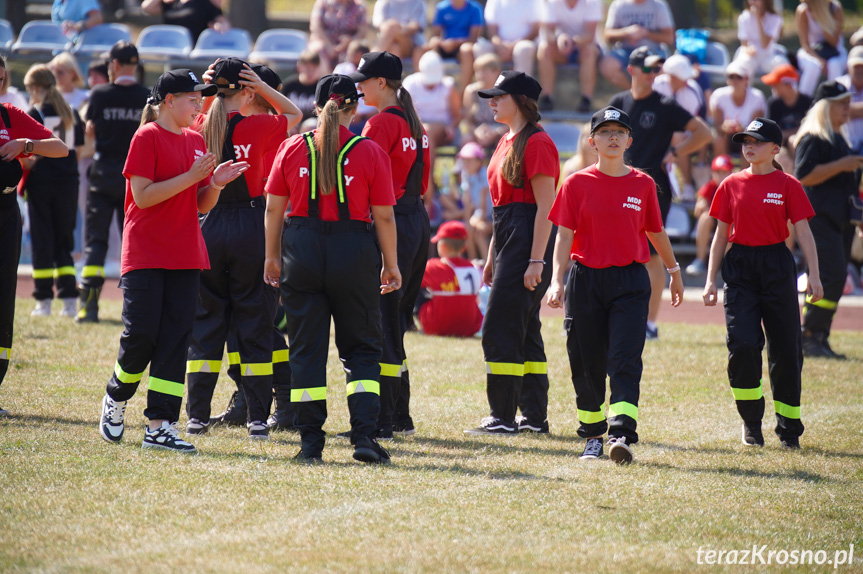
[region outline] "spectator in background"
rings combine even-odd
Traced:
[[[726,75],[727,85],[715,90],[711,96],[709,106],[710,112],[716,132],[713,149],[715,154],[740,155],[740,144],[733,144],[730,139],[735,133],[742,132],[755,117],[766,115],[767,105],[764,96],[760,90],[750,87],[748,70],[738,63],[732,62],[726,69]],[[748,166],[748,162],[741,156],[742,167]]]
[[[457,154],[460,196],[464,210],[467,234],[465,247],[469,258],[486,260],[492,231],[492,207],[487,174],[486,155],[482,147],[475,142],[467,142]]]
[[[605,42],[611,49],[611,53],[601,59],[599,69],[603,76],[616,86],[624,90],[630,87],[630,80],[625,73],[631,52],[639,47],[646,46],[655,54],[665,54],[668,48],[674,46],[674,24],[671,12],[665,0],[613,0],[608,10],[604,33]]]
[[[462,93],[470,82],[473,74],[473,66],[474,58],[473,49],[474,43],[478,40],[484,25],[482,6],[475,0],[441,0],[436,6],[432,34],[426,46],[429,50],[435,50],[443,59],[457,59],[460,66],[459,89]]]
[[[514,70],[533,75],[533,67],[537,52],[537,44],[543,5],[541,0],[487,0],[484,12],[484,17],[488,39],[480,38],[474,46],[474,56],[486,53],[494,52],[503,62],[512,62]]]
[[[801,94],[797,89],[799,74],[790,64],[785,63],[776,67],[768,74],[761,77],[762,82],[771,87],[772,95],[767,101],[767,117],[777,123],[783,134],[783,143],[782,150],[776,157],[787,173],[792,173],[794,164],[794,136],[799,128],[802,120],[812,103],[811,97]]]
[[[376,50],[389,52],[402,59],[411,58],[415,48],[424,45],[424,32],[427,21],[425,2],[421,0],[379,0],[375,3],[372,20],[372,26],[377,30],[378,38]]]
[[[552,100],[556,78],[557,65],[566,63],[578,64],[581,98],[575,109],[580,112],[589,112],[596,83],[597,65],[601,53],[597,36],[597,27],[603,16],[603,5],[601,0],[549,0],[543,4],[542,17],[543,38],[539,46],[538,70],[540,83],[544,88],[539,100],[540,110],[553,110]]]
[[[195,42],[203,31],[210,28],[220,32],[225,31],[230,28],[230,23],[221,10],[221,0],[142,0],[141,9],[145,14],[156,15],[162,15],[164,24],[177,25],[187,28],[190,32]]]
[[[711,167],[711,178],[699,189],[693,215],[696,220],[696,255],[694,261],[685,268],[686,275],[697,276],[707,272],[707,263],[708,251],[716,224],[716,220],[709,214],[711,203],[720,183],[733,172],[734,168],[731,158],[727,155],[719,155],[714,158]]]
[[[3,60],[3,64],[0,68],[0,104],[5,103],[10,104],[25,112],[29,107],[28,101],[20,91],[12,85],[11,77],[11,73],[5,66],[5,60]]]
[[[465,126],[463,130],[465,141],[475,141],[484,148],[494,148],[502,135],[506,132],[508,128],[494,120],[494,114],[487,101],[479,97],[477,91],[491,89],[502,70],[502,64],[495,54],[486,54],[477,58],[474,63],[476,81],[465,87],[463,99],[464,119]]]
[[[319,53],[327,71],[332,70],[336,64],[344,59],[349,44],[353,39],[364,40],[368,25],[366,4],[361,0],[316,0],[312,10],[310,22],[310,36],[308,49]]]
[[[845,125],[845,132],[854,153],[861,153],[863,149],[863,46],[856,46],[850,50],[847,61],[848,73],[837,78],[838,82],[845,86],[851,94],[851,100],[849,116],[849,120]]]
[[[308,49],[301,53],[297,63],[298,74],[287,78],[283,84],[281,92],[303,112],[303,122],[315,118],[315,91],[317,82],[323,75],[321,69],[321,59],[318,53]],[[293,128],[291,133],[296,133],[297,128]]]
[[[844,15],[841,3],[833,0],[801,0],[795,12],[795,19],[800,45],[797,55],[798,65],[801,72],[800,91],[806,95],[812,96],[822,75],[826,73],[828,80],[832,80],[844,73],[846,54],[842,34]]]
[[[74,57],[68,52],[62,52],[53,58],[47,65],[54,75],[56,79],[57,88],[62,95],[65,101],[75,110],[79,110],[89,97],[89,91],[85,88],[84,77]]]
[[[92,90],[96,86],[109,83],[108,68],[107,63],[96,60],[90,63],[87,72],[87,87]]]
[[[103,23],[103,17],[98,0],[54,0],[51,11],[51,20],[60,27],[65,35],[70,38],[75,38],[86,30]]]
[[[353,40],[349,45],[346,54],[346,61],[339,64],[333,69],[333,74],[344,75],[350,75],[356,71],[364,55],[370,52],[369,47],[359,40]],[[368,106],[362,97],[351,122],[350,130],[357,135],[361,134],[367,120],[378,112],[374,106]]]
[[[748,0],[748,5],[738,18],[738,35],[741,45],[736,54],[734,60],[748,69],[751,77],[755,73],[762,74],[768,72],[781,63],[787,63],[787,59],[777,51],[777,44],[781,36],[783,20],[781,14],[776,13],[772,0]]]

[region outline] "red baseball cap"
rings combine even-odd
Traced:
[[[723,154],[718,156],[713,159],[711,166],[711,170],[716,171],[733,171],[733,163],[731,157]]]
[[[467,230],[464,222],[453,220],[442,223],[438,229],[437,233],[432,237],[431,242],[435,243],[442,239],[465,240],[467,239]]]

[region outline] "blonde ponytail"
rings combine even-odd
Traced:
[[[56,87],[56,78],[48,66],[41,64],[33,64],[24,77],[24,85],[40,87],[45,90],[45,102],[51,105],[60,119],[62,124],[66,130],[71,130],[74,126],[74,115],[72,109],[66,102]]]
[[[159,116],[159,104],[152,104],[148,102],[143,109],[142,114],[141,121],[139,125],[139,128],[149,123],[157,120]]]

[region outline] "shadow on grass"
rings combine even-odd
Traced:
[[[473,453],[489,448],[511,451],[516,451],[531,454],[553,456],[571,456],[575,451],[577,447],[570,449],[561,449],[547,448],[540,445],[523,442],[516,436],[490,437],[478,437],[474,439],[441,439],[430,437],[415,438],[410,441],[418,445],[436,448],[453,448]],[[426,456],[448,458],[463,458],[464,455],[457,453],[452,454],[437,452],[428,453],[415,451],[410,451],[412,456]],[[397,446],[401,443],[396,443],[392,446]]]
[[[56,423],[68,425],[87,426],[91,426],[95,429],[98,425],[98,419],[88,420],[84,420],[59,417],[48,417],[39,415],[23,414],[13,413],[4,418],[12,423],[22,423],[25,425],[32,422],[36,425],[44,425],[50,423]]]
[[[715,474],[735,477],[781,479],[787,479],[816,484],[832,482],[832,479],[813,473],[798,470],[786,471],[777,471],[767,472],[754,469],[747,469],[732,467],[718,467],[714,468],[702,467],[686,467],[641,460],[637,463],[641,466],[665,470],[672,470],[686,472],[708,474]]]

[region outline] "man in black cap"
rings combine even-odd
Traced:
[[[630,54],[628,70],[632,78],[630,90],[618,93],[610,99],[609,105],[625,111],[631,119],[633,144],[625,153],[626,163],[642,170],[652,177],[656,183],[662,217],[664,225],[671,205],[671,186],[665,166],[668,151],[672,156],[692,154],[708,144],[712,138],[710,129],[704,121],[692,115],[673,100],[653,91],[653,81],[660,72],[664,58],[654,53],[647,47],[639,47]],[[650,275],[652,291],[648,316],[647,339],[658,339],[657,317],[666,280],[661,260],[651,249],[651,260],[646,266]],[[688,132],[686,137],[677,147],[669,147],[674,132]]]
[[[110,49],[106,61],[110,83],[98,86],[92,89],[85,119],[87,134],[95,139],[95,156],[88,173],[89,185],[85,226],[85,261],[79,287],[79,307],[76,323],[98,322],[98,300],[104,281],[104,268],[111,222],[115,215],[121,235],[124,221],[125,181],[123,169],[131,140],[140,123],[142,111],[149,93],[147,88],[137,83],[135,75],[139,60],[136,46],[121,40]]]

